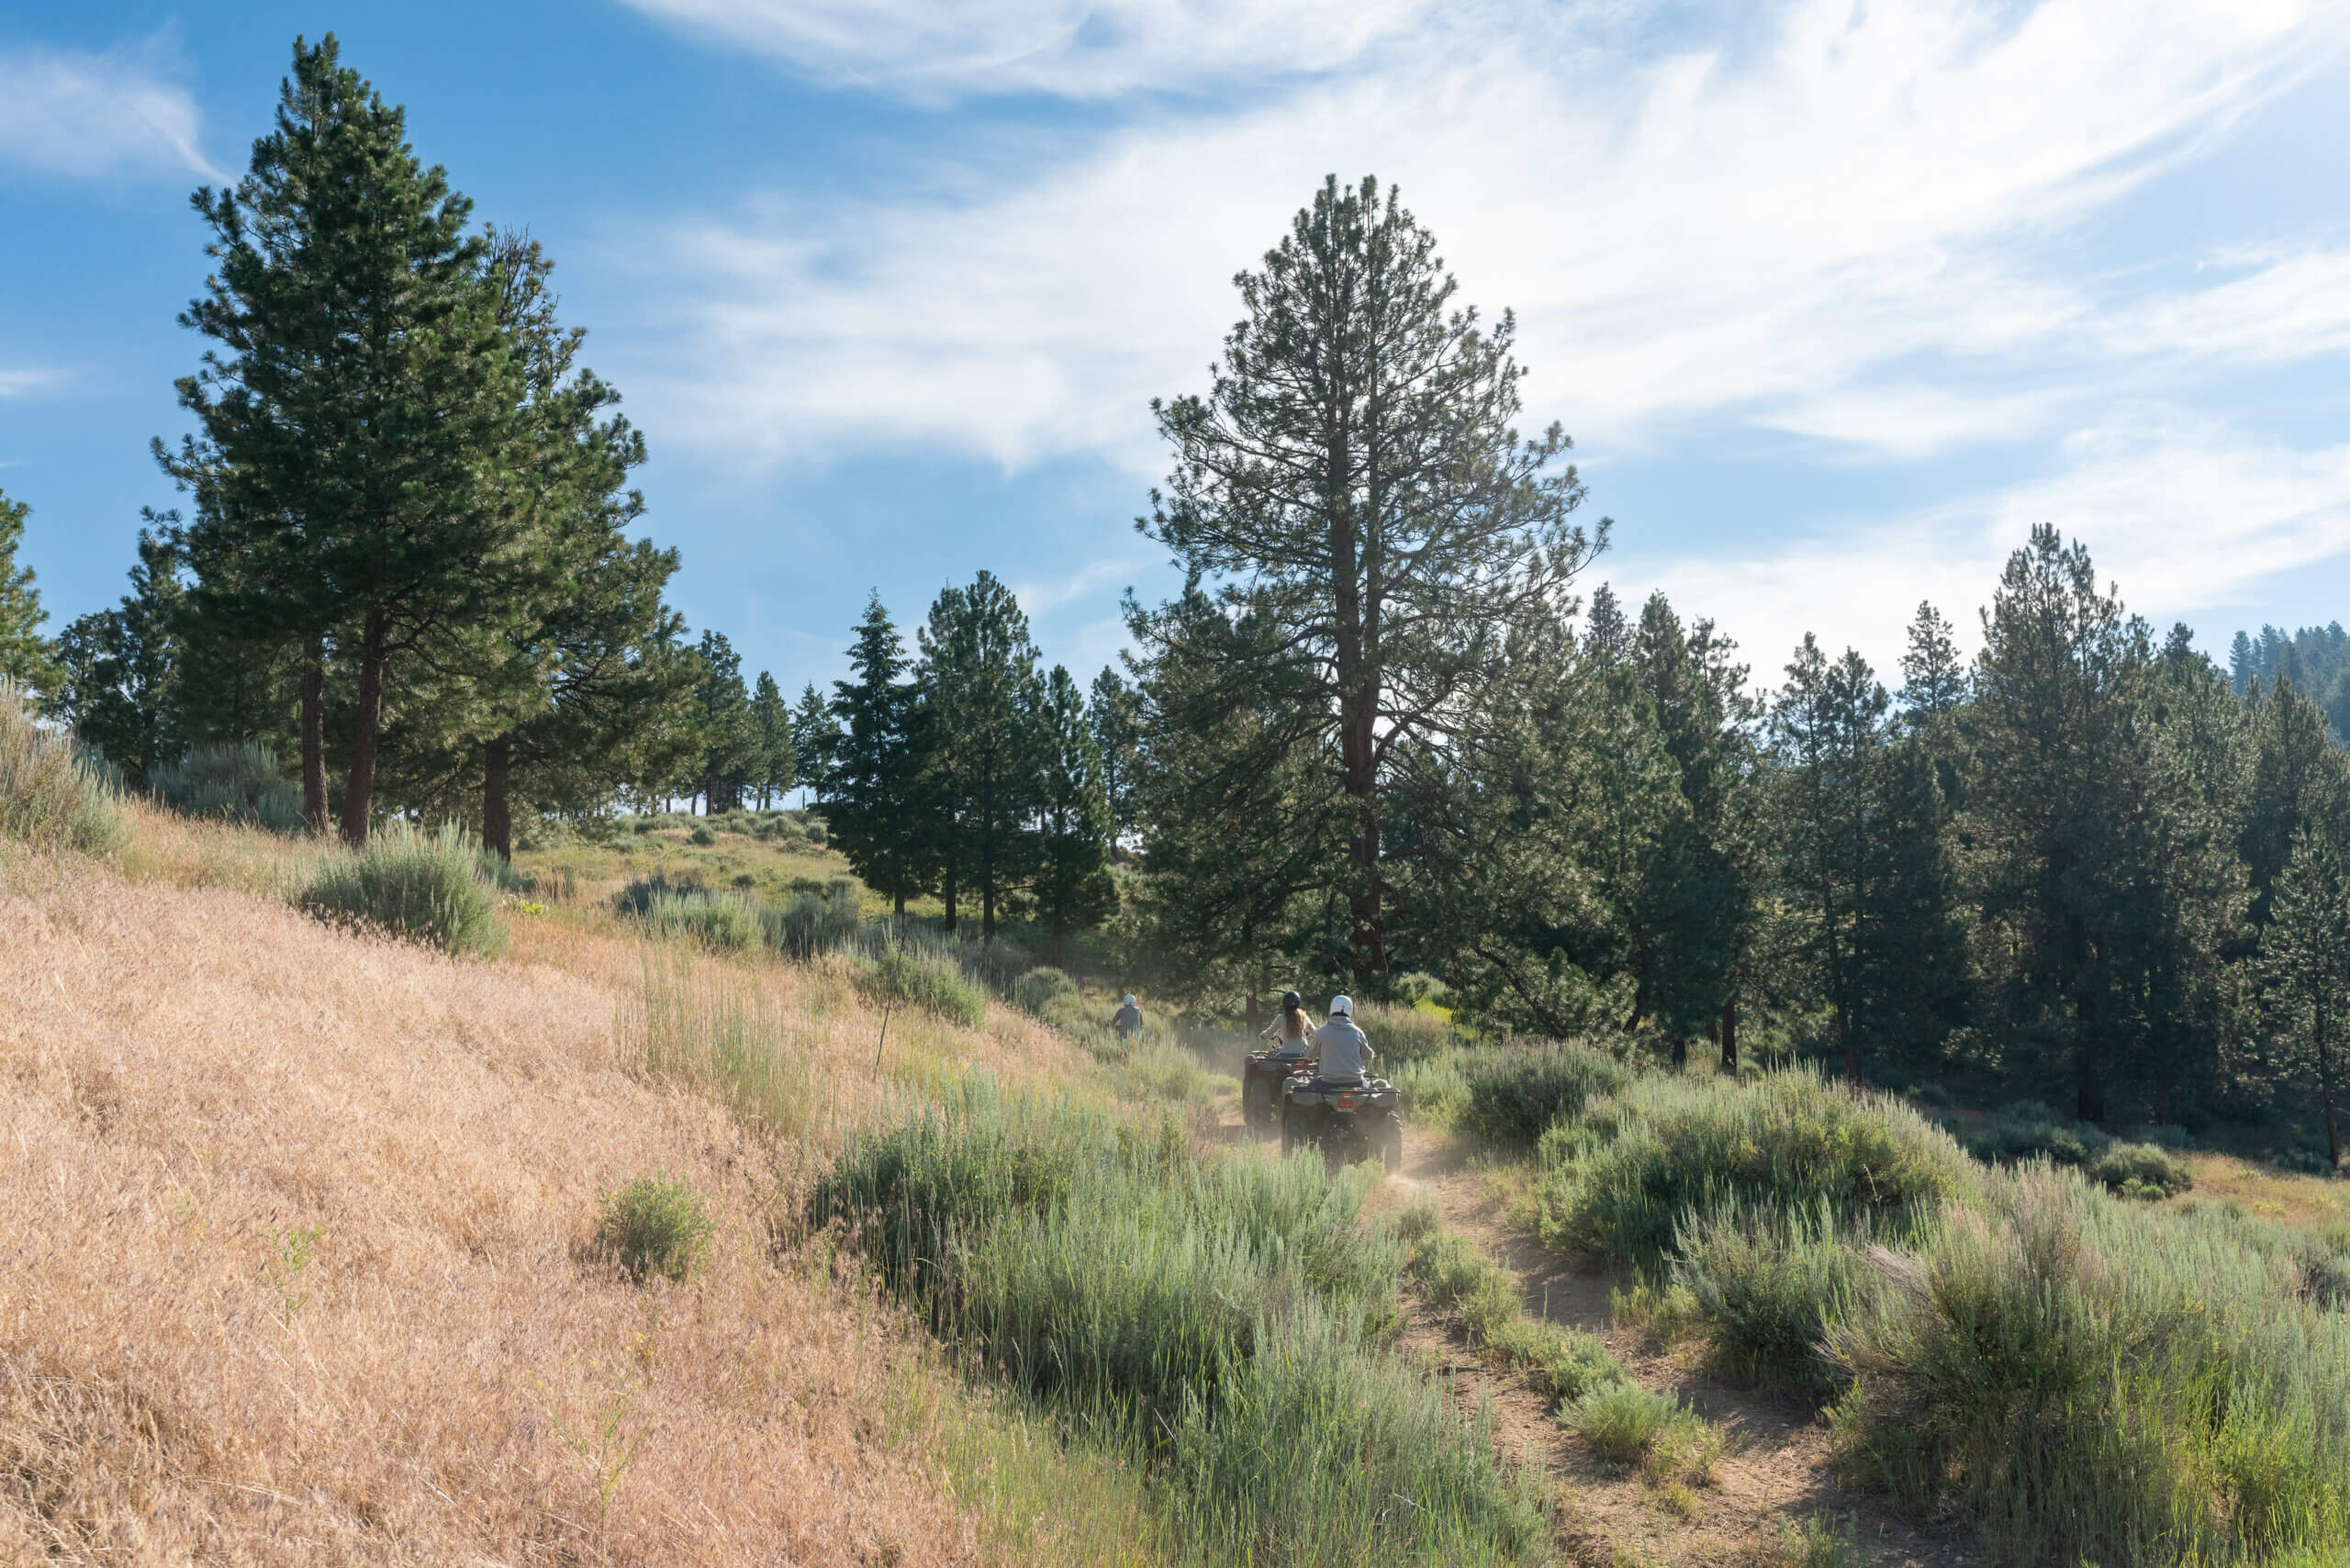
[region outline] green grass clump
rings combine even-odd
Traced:
[[[0,835],[25,841],[39,848],[68,848],[92,854],[103,853],[119,841],[122,830],[115,790],[106,768],[64,734],[41,728],[33,722],[14,687],[0,680]]]
[[[1746,1081],[1658,1074],[1639,1075],[1543,1135],[1536,1189],[1545,1242],[1646,1267],[1668,1260],[1682,1225],[1726,1206],[1796,1208],[1822,1205],[1841,1222],[1867,1215],[1892,1224],[1932,1200],[1970,1184],[1979,1170],[1953,1140],[1902,1103],[1881,1095],[1853,1093],[1800,1068]]]
[[[1979,1200],[1949,1205],[1911,1253],[1873,1252],[1886,1282],[1827,1331],[1830,1347],[1852,1384],[1833,1416],[1845,1458],[1857,1473],[1920,1509],[1945,1508],[1974,1520],[2000,1562],[2211,1562],[2298,1552],[2326,1562],[2350,1555],[2350,1316],[2311,1300],[2298,1255],[2277,1233],[2213,1210],[2196,1214],[2119,1202],[2076,1174],[2042,1164],[1988,1181]]]
[[[1460,1037],[1443,1014],[1428,1007],[1411,1005],[1390,1005],[1363,1002],[1357,1004],[1356,1020],[1378,1055],[1381,1069],[1390,1071],[1404,1063],[1427,1059],[1439,1055],[1460,1045]]]
[[[1724,1447],[1721,1431],[1673,1394],[1644,1390],[1628,1382],[1602,1387],[1562,1407],[1558,1419],[1583,1438],[1595,1455],[1606,1463],[1643,1470],[1661,1480],[1677,1476],[1696,1480],[1708,1480]]]
[[[1684,1223],[1677,1238],[1672,1279],[1689,1293],[1694,1316],[1720,1366],[1735,1376],[1808,1394],[1825,1394],[1833,1387],[1832,1372],[1822,1351],[1828,1327],[1846,1314],[1870,1280],[1863,1249],[1824,1204],[1783,1209],[1715,1211]]]
[[[1856,1516],[1848,1515],[1840,1520],[1831,1516],[1814,1516],[1799,1521],[1780,1519],[1780,1537],[1768,1562],[1771,1568],[1862,1568],[1870,1556],[1859,1542]]]
[[[1489,1140],[1532,1145],[1561,1117],[1579,1115],[1593,1098],[1619,1092],[1629,1076],[1624,1067],[1608,1055],[1583,1046],[1553,1041],[1516,1041],[1463,1054],[1465,1102],[1454,1123],[1460,1129]]]
[[[148,789],[158,801],[185,815],[228,821],[290,835],[306,831],[301,788],[285,775],[274,751],[263,743],[219,743],[194,748],[177,763],[156,767],[148,778]]]
[[[889,944],[856,958],[856,982],[869,997],[885,1002],[894,1001],[920,1007],[947,1020],[977,1028],[985,1022],[986,989],[968,975],[954,952],[927,944]]]
[[[1516,1484],[1495,1464],[1489,1433],[1451,1416],[1443,1390],[1383,1352],[1400,1327],[1395,1287],[1404,1250],[1381,1229],[1358,1224],[1364,1177],[1328,1178],[1313,1160],[1203,1159],[1173,1120],[1140,1129],[1081,1109],[1008,1101],[982,1085],[967,1087],[934,1113],[857,1141],[811,1195],[809,1219],[843,1226],[894,1288],[978,1364],[997,1369],[1076,1425],[1121,1445],[1148,1470],[1164,1507],[1214,1560],[1311,1564],[1519,1561],[1541,1537],[1531,1478]]]
[[[755,900],[743,893],[694,889],[655,895],[639,917],[643,935],[657,939],[681,935],[716,952],[748,953],[762,948],[765,939],[761,908]]]
[[[453,824],[426,834],[397,822],[375,833],[361,851],[329,853],[298,901],[302,907],[323,919],[374,927],[403,938],[420,941],[455,956],[494,957],[504,950],[509,933],[498,911],[498,896],[482,866],[479,849]]]
[[[610,1194],[604,1202],[596,1230],[598,1247],[614,1258],[626,1274],[641,1282],[655,1274],[678,1282],[688,1275],[714,1228],[698,1195],[690,1188],[657,1174],[637,1179]]]
[[[1457,1313],[1472,1345],[1518,1369],[1552,1399],[1570,1401],[1626,1380],[1622,1369],[1595,1338],[1532,1317],[1526,1312],[1516,1278],[1463,1238],[1439,1229],[1432,1208],[1406,1210],[1398,1231],[1414,1244],[1405,1272],[1433,1306]]]

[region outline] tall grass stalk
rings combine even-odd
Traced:
[[[643,952],[642,988],[636,1009],[628,1016],[624,1036],[636,1070],[714,1092],[745,1120],[778,1139],[801,1139],[814,1127],[814,1089],[805,1056],[789,1048],[794,1028],[772,993],[728,966],[696,961],[689,949],[648,948]]]

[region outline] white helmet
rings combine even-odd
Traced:
[[[1136,996],[1130,992],[1123,996],[1123,1005],[1129,1007],[1137,1006]]]
[[[1333,1016],[1351,1016],[1353,1004],[1350,997],[1343,994],[1333,996],[1329,1005],[1329,1014]]]

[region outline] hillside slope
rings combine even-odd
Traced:
[[[713,1100],[650,1081],[629,1064],[631,944],[581,937],[576,962],[464,963],[327,929],[271,900],[224,889],[133,884],[97,864],[0,847],[0,1558],[126,1562],[958,1562],[980,1559],[983,1521],[957,1502],[924,1432],[965,1422],[936,1408],[953,1389],[862,1295],[778,1253],[770,1233],[808,1148],[755,1136]],[[656,1170],[697,1188],[719,1223],[707,1264],[684,1286],[632,1286],[588,1246],[601,1195]],[[833,1030],[827,976],[774,970],[813,1048],[868,1029],[853,1013]],[[564,956],[552,931],[518,944],[518,958]]]

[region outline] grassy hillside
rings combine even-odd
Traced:
[[[902,1014],[878,1054],[874,1015],[840,967],[724,965],[640,943],[582,916],[515,914],[512,957],[493,966],[336,930],[252,892],[302,884],[317,852],[245,831],[193,825],[131,806],[123,866],[0,845],[0,1060],[7,1074],[0,1243],[14,1261],[0,1286],[0,1558],[98,1562],[279,1561],[968,1562],[1006,1554],[1105,1562],[1150,1539],[1132,1477],[1068,1459],[1031,1418],[969,1389],[855,1280],[778,1240],[800,1193],[853,1128],[952,1070],[983,1066],[1011,1083],[1056,1084],[1087,1060],[1039,1025],[1002,1008],[977,1032]],[[634,1284],[598,1249],[598,1217],[615,1189],[658,1172],[693,1190],[715,1227],[687,1281]],[[679,1080],[681,1035],[750,1047],[791,1088],[760,1117]]]

